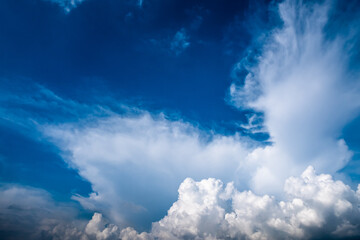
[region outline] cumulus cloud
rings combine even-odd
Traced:
[[[131,227],[123,228],[112,223],[100,213],[96,212],[88,222],[78,218],[73,207],[59,203],[55,204],[48,193],[42,190],[17,186],[6,186],[1,188],[0,211],[0,232],[5,238],[14,239],[55,239],[108,240],[112,239],[135,240],[172,239],[313,239],[322,238],[341,239],[347,237],[360,237],[360,187],[355,191],[341,181],[336,181],[328,174],[316,174],[314,168],[310,166],[298,177],[291,177],[286,180],[284,190],[285,199],[281,200],[269,195],[258,195],[250,191],[240,191],[235,188],[233,181],[225,185],[220,179],[210,178],[197,181],[187,177],[180,185],[178,192],[178,199],[169,209],[166,216],[159,221],[153,223],[150,231],[139,233]]]
[[[64,9],[66,13],[68,13],[73,9],[75,8],[83,2],[85,0],[43,0],[45,1],[49,1],[54,3],[57,4]]]
[[[329,37],[326,33],[326,27],[330,28],[328,19],[332,9],[335,5],[333,1],[324,1],[320,3],[306,3],[302,1],[296,1],[286,0],[278,5],[278,12],[282,23],[281,27],[273,30],[265,37],[263,42],[258,42],[256,46],[261,46],[259,55],[248,57],[239,62],[235,67],[237,71],[248,71],[244,81],[239,80],[233,83],[230,88],[233,103],[240,108],[251,109],[264,114],[264,126],[269,132],[273,145],[257,149],[250,153],[240,172],[253,172],[250,187],[259,193],[275,193],[280,191],[284,179],[292,175],[298,175],[309,163],[322,172],[328,172],[332,174],[344,167],[353,154],[348,148],[346,142],[340,138],[342,128],[358,114],[360,98],[358,76],[349,70],[349,57],[351,50],[349,42],[354,41],[354,33],[351,38],[339,34]],[[257,61],[249,61],[250,57]]]
[[[76,210],[68,205],[55,204],[48,193],[42,190],[17,186],[6,186],[1,188],[0,211],[0,231],[3,237],[15,239],[25,238],[30,239],[73,239],[92,240],[127,239],[131,240],[170,239],[309,239],[322,237],[335,238],[353,237],[360,236],[360,185],[356,192],[340,181],[334,181],[330,175],[324,174],[316,175],[314,168],[310,166],[298,177],[291,177],[286,180],[284,191],[286,199],[282,201],[268,195],[257,195],[250,191],[238,191],[234,186],[233,181],[225,185],[221,180],[211,178],[198,181],[188,178],[183,181],[178,190],[178,199],[169,209],[167,215],[158,222],[154,222],[150,232],[144,232],[140,234],[132,228],[121,228],[105,219],[101,213],[95,213],[90,221],[76,220]]]
[[[153,223],[151,231],[138,234],[133,228],[125,228],[120,231],[112,225],[101,229],[93,232],[102,236],[103,232],[115,232],[123,239],[142,240],[149,239],[305,239],[328,238],[334,239],[360,236],[360,213],[359,209],[360,199],[360,187],[356,192],[340,181],[334,181],[330,175],[324,174],[316,175],[314,168],[310,166],[304,171],[300,177],[291,177],[286,180],[284,192],[287,200],[280,201],[269,195],[257,195],[250,191],[237,191],[232,182],[224,185],[222,181],[212,178],[202,180],[198,182],[190,178],[185,179],[179,187],[179,198],[170,208],[167,215],[159,221]],[[102,221],[102,216],[96,213],[87,228]]]

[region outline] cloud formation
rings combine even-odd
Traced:
[[[279,13],[283,25],[269,33],[254,66],[244,59],[238,66],[250,72],[243,83],[233,83],[230,89],[233,103],[240,108],[246,108],[265,114],[262,120],[255,113],[243,127],[251,131],[269,131],[273,144],[259,147],[248,139],[238,135],[228,136],[202,131],[192,124],[177,120],[169,120],[163,115],[152,115],[145,111],[139,111],[135,114],[118,114],[103,107],[86,106],[70,100],[65,100],[42,87],[39,96],[26,98],[22,96],[15,99],[20,103],[48,110],[54,107],[67,116],[76,116],[65,123],[50,121],[48,116],[35,116],[31,127],[38,127],[45,140],[54,143],[61,151],[64,160],[92,185],[93,192],[88,196],[72,196],[85,208],[97,212],[87,224],[65,225],[61,217],[61,224],[47,228],[55,236],[79,239],[147,239],[303,239],[323,237],[341,238],[359,236],[359,190],[354,191],[342,182],[333,180],[331,175],[316,175],[313,167],[309,167],[301,174],[308,165],[312,165],[321,172],[335,173],[348,162],[352,155],[341,135],[341,129],[358,114],[359,104],[358,81],[348,71],[349,49],[344,48],[348,40],[340,35],[329,40],[325,34],[331,1],[318,4],[287,0],[279,5]],[[4,191],[0,216],[18,216],[12,205],[16,199],[23,215],[28,204],[39,201],[47,209],[59,209],[49,199],[36,191],[15,189]],[[171,47],[175,54],[179,54],[190,45],[185,30],[181,29],[175,34]],[[161,218],[175,197],[174,191],[180,182],[179,198],[170,208],[166,216],[152,225],[151,231],[139,234],[132,228]],[[28,119],[21,120],[22,116],[28,116],[25,109],[8,116],[26,126]],[[35,196],[34,201],[21,202],[25,195]],[[238,191],[235,186],[250,187],[251,191]],[[35,223],[47,218],[41,213]],[[43,212],[37,208],[32,212]],[[230,182],[225,187],[223,182]],[[5,217],[0,222],[7,222]]]
[[[0,201],[1,219],[0,231],[4,236],[20,238],[25,235],[27,239],[57,239],[106,240],[113,239],[134,240],[171,239],[310,239],[323,238],[340,239],[360,236],[360,187],[355,191],[342,182],[333,180],[331,175],[323,174],[317,175],[313,167],[309,166],[299,177],[291,177],[285,181],[284,194],[287,198],[281,201],[270,195],[258,195],[250,191],[238,191],[234,186],[233,182],[224,185],[222,181],[214,178],[205,179],[198,181],[188,178],[183,181],[178,190],[178,199],[169,209],[166,216],[159,221],[152,224],[151,231],[139,233],[131,227],[122,228],[105,219],[101,213],[95,213],[88,222],[78,219],[74,213],[74,209],[68,206],[55,205],[48,193],[37,189],[30,189],[17,186],[2,188]]]
[[[77,218],[79,213],[74,204],[64,203],[57,203],[52,199],[50,194],[43,190],[39,189],[13,185],[2,185],[0,189],[0,236],[4,239],[63,239],[79,239],[83,234],[83,229],[86,224],[86,219]]]
[[[284,179],[292,175],[297,175],[307,166],[311,164],[321,172],[327,172],[332,174],[344,167],[351,158],[352,154],[344,140],[340,138],[342,128],[359,113],[359,75],[351,73],[350,65],[351,43],[358,35],[358,31],[350,37],[338,33],[330,37],[326,34],[326,28],[330,28],[329,16],[335,5],[334,1],[325,1],[321,3],[306,3],[302,1],[296,1],[286,0],[278,5],[278,13],[282,23],[281,27],[271,31],[255,45],[260,48],[259,55],[251,55],[239,62],[235,67],[235,71],[248,71],[245,80],[238,80],[231,85],[230,90],[233,104],[240,108],[250,109],[264,114],[264,126],[269,132],[273,145],[257,149],[249,155],[246,163],[240,172],[254,172],[249,186],[259,193],[275,193],[281,190]]]
[[[284,192],[288,198],[284,201],[279,201],[268,195],[257,195],[250,191],[241,192],[235,189],[232,182],[224,186],[222,181],[211,178],[197,182],[189,178],[182,183],[179,188],[179,199],[172,206],[165,217],[158,222],[153,223],[152,231],[135,237],[134,231],[129,228],[122,230],[121,235],[124,239],[310,239],[322,237],[337,238],[360,236],[359,226],[360,214],[359,208],[360,198],[360,188],[356,192],[340,181],[334,181],[330,175],[324,174],[316,175],[314,168],[310,166],[302,173],[301,177],[292,177],[286,180]]]
[[[202,180],[198,182],[190,178],[185,179],[179,187],[179,198],[171,207],[165,217],[159,221],[153,223],[151,231],[139,234],[130,227],[121,229],[111,224],[106,224],[101,214],[95,213],[91,221],[87,224],[85,232],[90,236],[96,236],[96,239],[114,239],[118,237],[125,240],[176,239],[311,239],[324,238],[339,239],[360,236],[360,213],[359,209],[360,199],[360,186],[356,192],[340,181],[334,181],[330,175],[324,174],[316,175],[314,168],[310,166],[302,173],[301,177],[292,177],[286,180],[285,187],[286,200],[280,201],[270,195],[257,195],[250,191],[239,191],[235,189],[233,183],[229,183],[224,186],[223,181],[212,178]]]
[[[95,210],[105,212],[112,220],[121,225],[139,221],[136,217],[149,214],[153,215],[165,210],[176,196],[175,190],[180,182],[188,176],[192,176],[199,179],[211,176],[231,181],[239,162],[245,157],[251,144],[244,137],[242,142],[239,136],[225,136],[204,133],[190,124],[180,121],[171,121],[162,116],[152,116],[146,113],[131,117],[115,115],[86,122],[73,124],[51,125],[44,126],[42,130],[46,137],[62,149],[65,159],[70,165],[78,170],[80,175],[91,183],[94,193],[87,197],[73,196],[86,207]],[[154,203],[160,204],[158,207],[154,207]],[[143,216],[140,220],[144,220]]]

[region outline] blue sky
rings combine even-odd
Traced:
[[[359,153],[360,145],[359,133],[360,125],[359,4],[355,1],[233,1],[206,0],[202,1],[128,0],[2,0],[0,4],[0,181],[0,239],[23,239],[25,235],[32,239],[255,239],[262,237],[269,239],[299,239],[356,237],[360,235]]]

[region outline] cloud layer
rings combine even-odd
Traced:
[[[222,181],[212,178],[195,181],[189,177],[180,184],[178,200],[171,206],[166,216],[159,221],[153,223],[151,231],[139,234],[132,228],[122,228],[110,223],[99,213],[95,213],[88,223],[72,221],[66,224],[58,220],[50,222],[51,216],[47,215],[40,224],[43,236],[52,236],[56,239],[78,239],[87,240],[94,239],[98,240],[115,239],[133,240],[170,239],[312,239],[323,238],[340,239],[360,236],[360,208],[360,185],[356,192],[340,181],[334,181],[330,175],[324,174],[317,175],[311,166],[304,171],[300,177],[292,177],[286,180],[284,191],[287,200],[280,201],[270,195],[257,195],[250,191],[238,191],[232,182],[224,185]],[[5,197],[0,204],[2,209],[6,208],[10,211],[20,207],[35,215],[40,213],[29,207],[35,205],[43,207],[49,205],[49,201],[38,195],[38,192],[14,188],[2,192]],[[18,197],[25,193],[30,201],[19,203]],[[16,199],[10,209],[8,201],[12,201]],[[25,227],[21,221],[17,227]],[[15,217],[11,214],[8,221]],[[53,209],[49,212],[54,213]]]
[[[150,233],[134,237],[134,232],[128,228],[122,231],[120,236],[124,239],[311,239],[320,237],[339,238],[359,236],[359,227],[360,213],[359,209],[360,197],[360,190],[354,191],[340,181],[334,181],[330,175],[324,174],[317,175],[311,165],[302,173],[301,177],[292,177],[286,180],[284,192],[287,200],[279,201],[268,195],[257,195],[250,191],[241,192],[235,189],[232,182],[224,186],[222,181],[211,178],[197,182],[189,178],[184,181],[179,188],[179,199],[172,206],[165,217],[158,222],[154,223]]]
[[[13,185],[2,185],[0,189],[0,235],[2,239],[79,239],[83,234],[83,229],[87,224],[86,219],[79,218],[79,213],[75,204],[65,203],[57,203],[52,199],[50,194],[43,190],[39,189]]]

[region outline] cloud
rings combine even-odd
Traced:
[[[233,182],[224,185],[222,181],[214,178],[210,178],[199,181],[187,178],[182,182],[178,190],[178,199],[169,209],[166,216],[159,221],[153,223],[151,231],[139,233],[130,227],[122,228],[105,219],[101,213],[95,213],[90,221],[77,218],[76,210],[70,205],[55,204],[48,193],[42,190],[18,186],[5,186],[1,188],[0,211],[0,232],[5,238],[18,239],[69,239],[93,240],[126,239],[130,240],[173,239],[310,239],[321,238],[342,239],[346,237],[360,237],[360,230],[360,184],[356,192],[342,182],[333,180],[331,175],[323,174],[317,175],[313,167],[309,166],[299,177],[290,177],[285,181],[284,194],[287,198],[281,201],[272,196],[255,194],[251,191],[238,191],[234,186]]]
[[[73,9],[75,8],[83,2],[85,0],[43,0],[45,1],[49,1],[59,5],[59,6],[63,8],[66,13],[68,13]]]
[[[74,195],[73,199],[78,201],[87,209],[104,213],[112,221],[120,226],[144,226],[161,217],[176,197],[176,190],[178,186],[185,178],[190,176],[196,179],[206,178],[212,176],[228,181],[233,180],[239,163],[245,158],[248,152],[258,144],[248,138],[236,134],[232,136],[225,136],[199,129],[196,125],[180,120],[170,120],[163,114],[151,114],[146,111],[128,107],[116,107],[118,113],[106,106],[81,104],[75,101],[62,98],[46,88],[36,85],[23,90],[2,95],[1,101],[3,106],[10,106],[0,110],[6,118],[2,118],[2,124],[9,125],[24,132],[33,137],[38,141],[50,142],[59,148],[59,152],[70,167],[76,169],[83,178],[91,183],[93,191],[89,196]],[[32,109],[36,109],[37,115],[33,114]]]
[[[57,228],[60,234],[70,233],[85,239],[106,239],[119,237],[127,239],[277,239],[359,236],[359,190],[355,192],[342,182],[333,180],[331,175],[316,175],[311,166],[299,177],[289,177],[299,175],[308,165],[312,165],[321,172],[335,173],[348,162],[352,155],[341,135],[341,130],[358,112],[359,95],[357,81],[348,69],[349,50],[344,47],[349,39],[339,36],[329,39],[325,34],[331,2],[304,4],[300,1],[285,1],[279,5],[279,14],[283,22],[281,27],[270,32],[265,41],[257,44],[262,46],[256,65],[244,59],[237,66],[249,72],[244,82],[235,82],[230,89],[233,104],[256,112],[243,127],[251,132],[267,130],[271,136],[272,145],[256,144],[239,135],[229,136],[203,131],[198,127],[180,120],[170,120],[162,114],[153,114],[139,110],[119,114],[107,107],[80,104],[71,100],[65,100],[45,88],[38,88],[34,95],[21,95],[4,100],[15,99],[15,109],[0,109],[4,113],[11,113],[8,120],[35,127],[42,133],[42,140],[51,142],[59,148],[65,161],[91,183],[93,191],[89,196],[74,195],[73,199],[79,201],[84,208],[99,212],[83,228],[61,225]],[[185,29],[181,29],[175,34],[171,47],[177,56],[190,45]],[[179,198],[171,207],[165,217],[153,224],[150,232],[138,234],[133,228],[123,228],[129,226],[137,227],[161,218],[175,197],[175,190],[181,181]],[[33,116],[26,110],[26,106],[39,108],[46,113]],[[234,186],[249,187],[252,191],[239,191]],[[5,204],[2,209],[5,213],[10,206]],[[235,181],[224,186],[223,182],[228,182]]]
[[[153,216],[165,210],[176,196],[176,191],[174,191],[182,180],[189,176],[199,179],[212,176],[231,181],[239,162],[244,159],[251,145],[250,140],[240,140],[239,136],[225,136],[205,133],[188,123],[168,120],[163,116],[153,116],[145,112],[143,114],[132,116],[122,116],[115,114],[113,116],[94,119],[90,122],[47,125],[42,127],[43,134],[63,151],[65,159],[70,165],[78,170],[80,175],[91,183],[94,193],[88,197],[80,196],[73,196],[85,207],[98,211],[105,212],[111,219],[121,226],[144,221],[144,216]]]
[[[87,225],[85,231],[88,236],[96,236],[96,239],[119,239],[133,240],[168,239],[315,239],[319,238],[340,239],[360,236],[360,213],[359,209],[360,199],[360,185],[356,192],[340,181],[334,181],[330,175],[324,174],[317,175],[313,167],[309,166],[300,177],[291,177],[286,180],[284,192],[287,199],[282,202],[269,195],[257,195],[250,191],[238,191],[232,182],[224,185],[222,181],[213,178],[205,179],[197,182],[190,178],[185,179],[181,184],[178,191],[179,195],[178,200],[173,204],[164,218],[157,222],[153,223],[151,231],[139,234],[131,227],[121,229],[112,224],[107,224],[102,215],[96,212]]]
[[[3,186],[0,191],[2,197],[0,201],[0,232],[5,238],[14,239],[62,239],[100,240],[121,239],[127,240],[178,239],[312,239],[321,238],[342,239],[346,237],[360,237],[360,230],[360,184],[356,192],[341,181],[336,181],[328,174],[316,174],[314,168],[310,166],[298,177],[290,177],[285,181],[284,194],[287,199],[281,200],[269,195],[258,195],[250,191],[240,191],[235,188],[233,181],[225,185],[221,180],[210,178],[199,181],[187,178],[181,183],[178,192],[178,200],[172,204],[165,217],[152,224],[151,231],[139,233],[131,227],[122,228],[103,217],[103,214],[96,212],[88,222],[84,219],[77,218],[77,210],[68,204],[54,203],[49,194],[43,190],[18,186]]]
[[[170,47],[171,51],[176,55],[178,55],[182,53],[186,49],[190,46],[189,37],[187,33],[185,28],[183,28],[176,32],[176,33],[171,42]]]
[[[92,218],[86,226],[85,231],[86,234],[91,236],[95,236],[97,240],[114,239],[118,239],[117,237],[119,229],[116,225],[111,224],[107,224],[102,217],[102,215],[98,213],[94,213],[94,214]]]
[[[189,34],[186,28],[182,28],[179,30],[172,37],[171,35],[161,39],[155,38],[149,39],[148,43],[149,43],[154,46],[170,55],[180,56],[191,44]],[[199,21],[198,25],[200,26],[202,21],[198,20]],[[195,29],[192,30],[196,30],[195,25],[194,26],[190,26],[190,28],[194,27]],[[196,24],[196,20],[194,20],[193,23]]]
[[[78,218],[79,212],[73,204],[67,203],[56,203],[51,197],[49,193],[44,190],[22,186],[12,185],[2,185],[0,189],[0,234],[3,239],[68,239],[79,239],[83,234],[83,229],[86,224],[86,219]]]
[[[243,172],[253,172],[250,187],[258,193],[277,193],[282,189],[283,180],[292,175],[297,175],[307,166],[311,164],[322,172],[328,172],[332,174],[344,167],[352,156],[345,141],[341,138],[341,129],[359,114],[359,76],[350,69],[351,44],[358,35],[358,31],[350,37],[343,35],[337,31],[334,36],[327,35],[327,31],[333,23],[329,21],[329,16],[332,12],[335,5],[333,1],[325,1],[321,3],[308,3],[286,0],[278,5],[278,13],[282,22],[281,27],[271,30],[266,37],[262,37],[260,42],[256,42],[258,55],[252,54],[240,61],[235,67],[235,71],[244,71],[248,72],[244,80],[240,79],[234,82],[230,88],[231,100],[233,104],[242,109],[250,109],[264,114],[264,127],[268,130],[271,137],[272,145],[257,149],[250,153],[239,174]]]
[[[225,187],[221,181],[211,178],[197,182],[189,178],[182,183],[179,188],[179,198],[172,206],[165,217],[158,222],[153,223],[151,233],[142,233],[142,239],[167,239],[309,239],[321,237],[336,238],[360,236],[359,226],[360,214],[359,210],[360,196],[360,190],[354,191],[342,182],[333,180],[331,176],[326,174],[316,175],[313,167],[308,167],[300,177],[292,177],[286,180],[285,187],[286,201],[279,201],[268,195],[259,196],[249,191],[240,192],[234,188],[233,183],[228,183]],[[133,230],[127,228],[122,231],[122,237],[126,236],[130,239],[135,239]]]

